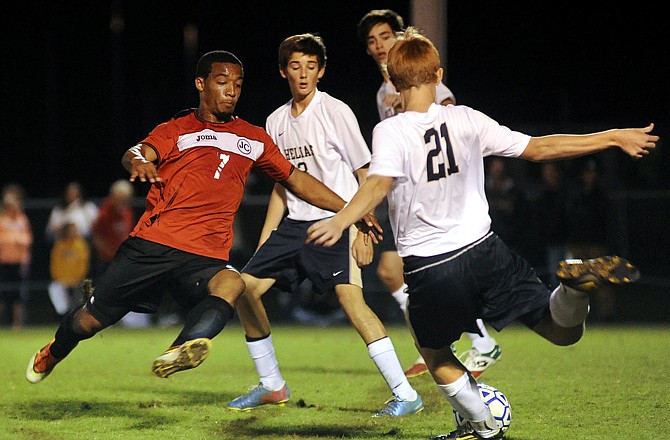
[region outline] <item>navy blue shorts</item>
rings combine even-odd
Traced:
[[[340,239],[334,246],[330,247],[305,243],[308,228],[316,221],[298,221],[285,218],[279,226],[256,252],[241,271],[257,278],[268,278],[276,280],[276,286],[287,291],[294,291],[299,284],[306,279],[311,280],[315,292],[322,294],[332,290],[336,285],[345,284],[353,284],[362,288],[362,281],[361,272],[354,260],[351,253],[352,229],[345,230]]]
[[[377,207],[374,213],[383,231],[383,239],[375,247],[381,252],[386,252],[390,251],[397,252],[397,249],[391,224],[389,215],[387,198],[385,198]]]
[[[415,335],[420,346],[435,349],[446,347],[458,340],[464,332],[480,333],[476,322],[478,317],[499,331],[517,319],[532,329],[549,311],[549,300],[551,292],[537,276],[535,271],[526,260],[511,251],[497,235],[491,234],[475,243],[455,251],[431,257],[407,257],[403,259],[405,267],[405,280],[408,285],[409,300],[408,307],[409,318]]]
[[[106,326],[112,325],[130,311],[152,313],[157,311],[165,293],[169,292],[179,305],[188,309],[209,294],[207,287],[209,281],[220,271],[225,269],[236,270],[227,261],[198,255],[182,251],[136,237],[129,237],[120,246],[108,268],[98,280],[94,280],[94,293],[87,303],[87,308],[97,320]]]

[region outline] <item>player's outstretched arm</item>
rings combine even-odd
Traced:
[[[347,202],[320,181],[309,174],[295,167],[288,179],[279,183],[298,197],[303,200],[319,208],[330,211],[335,212],[339,211]]]
[[[393,181],[393,177],[374,175],[368,177],[346,207],[337,213],[334,217],[320,221],[312,225],[308,230],[307,243],[312,242],[329,247],[335,244],[341,236],[344,230],[375,209],[382,201],[387,194],[390,187]],[[370,235],[375,243],[380,234],[373,235],[375,231],[370,231]],[[384,232],[378,228],[379,232]]]
[[[138,178],[143,182],[149,181],[153,183],[162,180],[154,163],[159,157],[153,148],[145,144],[138,144],[126,151],[122,158],[122,164],[126,170],[130,173],[130,181],[133,182]]]
[[[601,132],[582,135],[568,135],[562,134],[532,137],[521,157],[528,160],[539,162],[555,160],[568,159],[598,152],[613,147],[617,147],[633,158],[642,158],[655,148],[660,136],[650,134],[655,126],[652,122],[649,126],[642,128],[614,129]]]

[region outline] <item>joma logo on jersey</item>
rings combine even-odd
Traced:
[[[203,135],[198,135],[196,139],[196,142],[199,142],[203,140],[217,140],[217,138],[215,135],[205,134]]]

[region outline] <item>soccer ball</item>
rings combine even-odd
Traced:
[[[485,404],[488,406],[502,432],[506,432],[510,425],[511,421],[511,407],[507,398],[501,391],[491,386],[484,383],[478,383],[480,395]],[[462,426],[466,421],[456,410],[453,410],[454,421],[458,427]]]

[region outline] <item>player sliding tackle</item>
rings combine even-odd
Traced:
[[[479,396],[476,381],[453,353],[449,346],[465,332],[477,332],[476,320],[480,317],[498,331],[517,320],[554,344],[564,347],[575,343],[582,338],[589,307],[589,293],[606,284],[623,284],[637,281],[640,272],[630,263],[616,255],[587,260],[561,261],[556,273],[562,283],[552,292],[542,283],[529,263],[511,251],[490,228],[491,222],[484,190],[484,157],[493,155],[520,158],[536,162],[574,158],[616,147],[633,158],[643,158],[660,138],[651,134],[653,123],[644,128],[611,130],[583,135],[553,135],[534,137],[506,128],[484,114],[466,106],[441,106],[434,104],[436,86],[443,76],[438,53],[431,41],[410,27],[389,53],[388,69],[391,81],[401,95],[406,111],[380,123],[374,128],[372,145],[373,155],[367,179],[347,206],[332,218],[317,222],[308,229],[307,242],[330,246],[338,240],[344,230],[388,197],[391,221],[399,254],[402,258],[409,295],[408,313],[416,343],[439,389],[452,406],[468,422],[456,430],[434,439],[502,439],[504,434]]]

